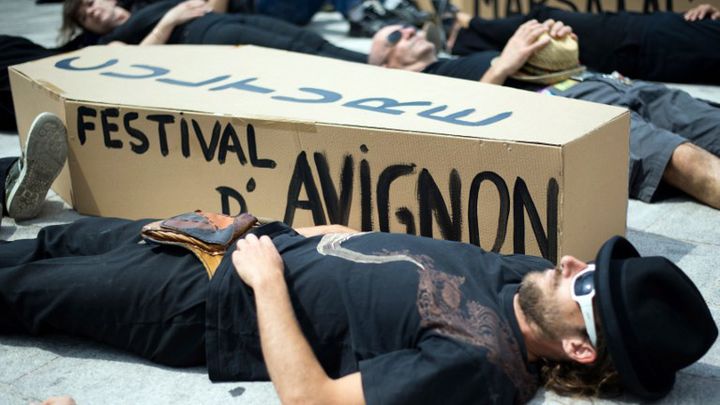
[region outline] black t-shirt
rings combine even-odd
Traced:
[[[157,24],[168,11],[185,0],[163,0],[148,4],[144,3],[143,7],[133,12],[128,20],[123,24],[99,39],[98,44],[107,44],[114,41],[118,41],[129,44],[139,44],[154,29]],[[175,27],[167,43],[170,44],[198,42],[196,38],[202,38],[208,27],[229,17],[225,14],[209,13]]]
[[[305,238],[284,225],[276,223],[260,227],[257,232],[270,235],[282,256],[292,303],[302,330],[328,375],[338,377],[360,370],[365,398],[368,404],[478,403],[496,399],[501,403],[526,402],[536,391],[537,375],[527,364],[524,343],[515,318],[512,301],[520,280],[526,272],[553,267],[547,260],[525,256],[503,256],[485,252],[473,245],[400,234],[375,233],[357,234],[335,234]],[[208,300],[206,340],[208,370],[212,380],[268,380],[262,358],[252,291],[243,284],[233,269],[228,252],[211,282]]]
[[[443,58],[426,67],[422,72],[438,75],[463,79],[476,81],[480,80],[486,71],[490,68],[491,60],[499,54],[497,51],[485,51],[471,54],[471,55],[450,59]]]
[[[444,76],[475,81],[479,81],[488,69],[490,68],[492,59],[499,56],[500,52],[496,51],[483,51],[452,59],[441,59],[426,67],[422,72]],[[538,85],[508,78],[503,85],[509,87],[534,91],[542,87]]]

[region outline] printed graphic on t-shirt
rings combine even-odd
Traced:
[[[465,281],[464,277],[448,274],[435,268],[433,259],[424,254],[417,254],[407,251],[393,251],[385,250],[371,254],[362,253],[343,247],[342,244],[352,238],[360,237],[366,233],[346,234],[325,234],[316,247],[319,254],[336,257],[357,263],[380,264],[403,261],[416,265],[420,278],[417,294],[417,306],[421,319],[421,327],[432,329],[443,335],[465,343],[486,349],[488,360],[503,371],[513,383],[520,393],[520,397],[529,400],[535,392],[535,378],[527,371],[517,343],[509,327],[498,315],[495,311],[475,301],[464,297],[461,287]]]

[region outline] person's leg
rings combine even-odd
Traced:
[[[7,211],[5,209],[5,198],[6,194],[5,185],[6,179],[11,167],[19,160],[15,157],[7,157],[5,158],[0,158],[0,219],[2,219],[3,215],[7,215]]]
[[[683,136],[697,145],[715,155],[720,156],[720,109],[704,101],[696,99],[686,92],[681,90],[670,88],[662,84],[634,81],[626,93],[626,104],[636,111],[646,120],[661,128]]]
[[[298,27],[277,19],[258,15],[236,16],[212,26],[206,31],[202,42],[208,44],[249,44],[322,56],[362,63],[367,62],[367,55],[342,48],[333,45],[318,34],[308,29]]]
[[[645,202],[652,202],[657,196],[662,183],[665,179],[665,174],[677,149],[688,142],[687,140],[679,135],[658,127],[647,121],[637,113],[631,110],[629,177],[629,196]]]
[[[325,0],[306,0],[302,1],[292,0],[255,0],[255,12],[261,14],[269,16],[295,24],[300,25],[304,25],[308,24],[314,15],[318,12],[325,2]]]
[[[48,191],[64,166],[67,156],[68,147],[65,127],[61,120],[53,114],[43,113],[36,117],[30,127],[22,157],[15,164],[11,165],[7,172],[4,184],[5,190],[5,209],[9,216],[19,220],[33,218],[39,213]]]
[[[488,20],[477,17],[472,18],[467,25],[467,28],[461,28],[457,33],[452,44],[451,53],[455,55],[467,55],[472,53],[490,50],[502,50],[509,39],[524,21],[523,15],[517,15],[502,19]]]
[[[716,208],[720,208],[720,110],[703,101],[694,98],[684,91],[669,88],[663,85],[636,81],[627,94],[628,99],[627,103],[645,119],[658,127],[680,135],[691,142],[682,145],[675,149],[665,171],[664,179],[671,185],[689,194],[704,203]]]
[[[281,45],[284,41],[289,50],[310,54],[355,62],[363,63],[367,63],[367,55],[363,53],[353,51],[343,48],[334,45],[315,32],[309,29],[294,26],[275,19],[262,16],[247,16],[246,23],[256,28],[264,33],[269,33],[277,38]]]
[[[203,365],[205,357],[204,340],[206,294],[208,279],[203,267],[191,253],[179,247],[148,245],[143,243],[137,231],[134,239],[122,241],[113,248],[97,255],[44,258],[9,266],[5,262],[0,268],[0,333],[60,333],[89,338],[121,349],[130,351],[153,361],[172,366]],[[2,243],[0,257],[16,249],[23,251],[27,250],[26,241]],[[104,228],[94,236],[108,240],[107,245],[113,245],[113,230]],[[91,228],[92,222],[81,227],[65,229],[64,239],[70,239],[74,233]]]
[[[629,196],[647,202],[651,202],[655,196],[674,151],[680,145],[688,141],[683,137],[658,127],[647,121],[635,111],[631,111],[630,143],[629,148]],[[623,84],[612,79],[596,77],[585,81],[563,91],[555,92],[560,96],[612,105],[622,106],[630,108],[627,102],[626,92],[630,86]]]
[[[326,2],[332,4],[334,10],[340,13],[344,16],[347,16],[348,12],[352,9],[360,4],[362,0],[331,0]]]
[[[720,42],[720,20],[713,20],[707,19],[693,22],[685,21],[682,14],[672,13],[653,13],[648,15],[635,18],[647,21],[647,31],[643,38],[638,70],[636,74],[629,76],[637,79],[681,83],[695,83],[720,84],[720,52],[717,47]]]
[[[562,21],[573,28],[579,39],[580,61],[593,70],[608,73],[616,71],[634,79],[686,83],[700,83],[719,84],[720,77],[715,73],[720,70],[720,53],[717,49],[717,45],[720,41],[720,21],[707,19],[693,22],[685,21],[681,13],[659,12],[647,14],[624,12],[599,14],[572,12],[546,7],[537,7],[527,17],[542,20],[550,18]]]
[[[18,240],[10,243],[0,244],[0,268],[19,265],[52,258],[99,255],[113,250],[119,246],[132,245],[138,243],[142,226],[153,220],[133,221],[113,218],[87,217],[68,224],[47,226],[41,229],[35,238]]]
[[[669,184],[687,193],[701,202],[720,210],[720,158],[691,143],[685,143],[676,148],[662,178]]]
[[[616,70],[629,77],[638,78],[637,66],[643,56],[641,52],[641,43],[647,29],[646,21],[639,14],[622,12],[618,13],[588,13],[567,11],[549,7],[536,7],[526,16],[525,20],[534,18],[541,22],[550,19],[561,21],[565,24],[570,26],[578,37],[580,62],[592,70],[605,73],[611,73]]]

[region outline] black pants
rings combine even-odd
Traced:
[[[565,97],[572,98],[628,108],[631,113],[629,170],[629,196],[649,203],[657,197],[665,197],[677,194],[676,190],[660,182],[675,149],[682,143],[691,142],[715,155],[720,157],[720,109],[692,97],[686,92],[669,88],[661,84],[638,81],[627,83],[608,77],[595,75],[565,90],[552,90],[555,94]]]
[[[190,366],[205,364],[205,307],[208,279],[203,267],[191,253],[179,247],[145,245],[139,236],[141,227],[147,222],[100,218],[85,218],[70,224],[43,228],[35,239],[0,242],[0,333],[60,333],[87,338],[129,351],[156,362],[172,366]]]
[[[321,56],[361,63],[367,63],[367,55],[335,46],[318,34],[311,30],[297,26],[275,18],[259,15],[235,14],[225,14],[218,17],[205,29],[201,29],[191,26],[187,29],[188,33],[184,42],[202,44],[226,44],[230,45],[243,44],[248,44]],[[196,24],[206,24],[201,19]]]
[[[4,158],[0,158],[0,202],[2,202],[2,215],[8,215],[7,208],[5,205],[6,192],[5,187],[5,182],[11,166],[19,159],[15,157],[8,157]]]
[[[681,14],[660,12],[649,14],[623,12],[598,14],[571,12],[547,7],[538,7],[526,16],[519,15],[497,20],[486,20],[476,17],[471,21],[468,29],[461,30],[452,52],[458,56],[485,50],[501,50],[518,27],[524,22],[532,18],[542,21],[551,18],[571,26],[579,38],[581,63],[593,70],[606,73],[617,71],[634,79],[687,83],[720,84],[720,52],[717,47],[720,42],[720,21],[706,20],[691,22],[685,21]]]

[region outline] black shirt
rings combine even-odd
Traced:
[[[500,52],[496,51],[483,51],[452,59],[440,59],[424,69],[422,73],[426,73],[475,81],[479,81],[490,67],[492,59],[499,56]],[[535,91],[542,87],[538,85],[508,78],[504,84],[504,86],[527,90]]]
[[[138,44],[149,34],[168,11],[185,0],[165,0],[145,5],[131,14],[130,18],[123,24],[99,39],[98,44],[106,44],[114,41],[118,41],[129,44]],[[167,42],[168,44],[187,43],[202,43],[196,38],[202,38],[209,26],[225,19],[232,18],[225,14],[209,13],[191,20],[183,24],[176,26]]]
[[[494,398],[503,403],[526,402],[536,391],[537,375],[527,365],[524,343],[514,315],[512,300],[522,276],[530,271],[551,268],[551,264],[543,259],[525,256],[503,256],[485,252],[473,245],[400,234],[375,233],[359,234],[335,234],[305,238],[284,225],[276,223],[260,227],[257,232],[270,235],[282,256],[292,303],[303,332],[328,375],[338,377],[360,370],[365,398],[368,404],[421,404],[486,402]],[[206,340],[208,371],[212,380],[268,380],[268,375],[262,359],[252,291],[243,284],[233,269],[228,253],[211,282],[208,300]]]

